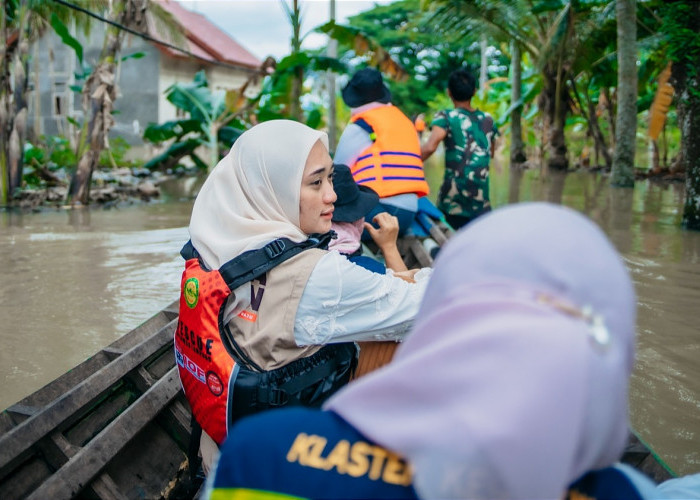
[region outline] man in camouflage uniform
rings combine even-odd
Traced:
[[[489,165],[494,153],[494,138],[498,132],[490,115],[471,106],[471,102],[476,86],[476,78],[465,69],[458,69],[450,75],[448,83],[448,93],[454,105],[454,109],[439,111],[431,123],[431,133],[428,139],[421,147],[423,161],[435,152],[440,142],[444,140],[446,165],[444,180],[438,196],[438,207],[445,213],[447,221],[456,229],[491,209],[489,197]]]

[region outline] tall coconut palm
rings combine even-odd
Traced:
[[[616,4],[617,20],[618,62],[618,104],[616,122],[616,143],[611,180],[613,185],[624,187],[632,187],[634,183],[634,167],[636,144],[637,116],[637,58],[636,35],[636,0],[617,0]]]

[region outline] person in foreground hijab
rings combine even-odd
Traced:
[[[354,263],[362,267],[384,275],[387,267],[398,273],[408,270],[398,250],[397,241],[399,230],[398,218],[386,212],[381,212],[375,215],[372,220],[377,226],[376,228],[364,218],[379,204],[379,197],[376,192],[367,186],[359,185],[354,181],[349,166],[334,164],[333,185],[337,196],[332,219],[332,228],[338,237],[330,242],[329,249],[338,251]],[[363,230],[367,230],[373,240],[381,251],[385,264],[364,254],[361,239]]]
[[[229,427],[237,418],[266,409],[289,405],[318,406],[349,380],[357,359],[356,340],[400,340],[406,335],[417,312],[431,269],[416,271],[412,284],[390,274],[380,275],[355,265],[339,253],[326,250],[336,198],[332,184],[333,165],[328,152],[326,134],[290,120],[275,120],[259,124],[242,134],[208,177],[195,200],[189,227],[191,242],[182,249],[187,262],[183,273],[178,325],[175,335],[175,352],[180,378],[195,418],[203,430],[201,448],[205,472],[226,435]],[[281,263],[274,259],[302,241],[306,248]],[[235,279],[242,267],[248,271],[240,284]],[[278,264],[265,272],[260,271],[269,261]]]
[[[628,466],[617,464],[628,438],[627,386],[634,362],[635,293],[624,263],[604,234],[589,219],[570,209],[546,203],[528,203],[498,209],[473,222],[451,238],[440,252],[412,333],[399,347],[392,362],[343,388],[326,402],[323,410],[291,409],[263,413],[237,423],[223,447],[215,473],[208,478],[205,499],[252,498],[264,491],[273,498],[561,499],[575,491],[592,498],[639,498],[664,495],[649,479]]]

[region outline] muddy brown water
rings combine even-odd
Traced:
[[[165,201],[106,210],[52,211],[28,214],[0,213],[0,256],[3,284],[0,288],[0,408],[6,408],[80,362],[142,322],[177,298],[182,261],[177,252],[188,237],[186,228],[193,203],[186,198],[198,189],[199,181],[187,180],[164,185]],[[637,364],[631,387],[630,403],[633,427],[672,469],[680,474],[700,472],[700,332],[697,317],[700,310],[700,234],[679,229],[683,200],[683,184],[638,181],[633,189],[610,189],[607,176],[582,172],[559,174],[535,170],[519,171],[506,168],[492,177],[492,199],[495,206],[525,201],[544,200],[567,205],[588,215],[603,228],[624,257],[634,279],[639,303]]]

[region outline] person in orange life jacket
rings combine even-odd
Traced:
[[[373,188],[380,197],[380,204],[365,217],[370,221],[378,213],[385,211],[399,218],[400,236],[408,230],[418,209],[418,197],[429,194],[429,188],[424,176],[423,163],[420,157],[420,143],[416,129],[411,120],[391,102],[391,93],[383,81],[381,73],[372,67],[357,71],[342,91],[343,100],[351,109],[351,120],[341,135],[334,156],[334,163],[349,165],[356,183]],[[364,234],[363,239],[368,240],[369,234]]]
[[[377,228],[365,221],[365,215],[371,211],[379,202],[379,198],[376,192],[368,187],[355,183],[350,170],[346,165],[334,164],[333,184],[337,197],[334,207],[332,229],[337,233],[338,237],[330,242],[328,250],[336,250],[347,257],[354,263],[372,271],[385,274],[386,267],[397,273],[408,270],[398,250],[397,241],[399,227],[397,218],[385,212],[374,215],[373,222],[379,227]],[[367,230],[381,251],[386,265],[372,258],[362,254],[362,246],[361,237],[363,230]]]
[[[522,203],[498,209],[469,224],[449,240],[439,254],[411,335],[399,347],[391,363],[343,387],[324,404],[323,409],[284,409],[243,419],[234,426],[222,449],[215,473],[208,478],[203,498],[410,498],[529,499],[624,498],[698,498],[700,474],[667,481],[658,486],[633,468],[618,463],[628,438],[628,385],[634,362],[636,301],[632,281],[616,248],[593,222],[574,210],[547,203]]]
[[[307,249],[231,290],[225,277],[229,264],[241,255],[262,248],[274,254],[278,244],[270,243],[280,238],[317,245],[330,232],[336,196],[332,184],[333,166],[328,151],[326,134],[290,120],[273,120],[256,125],[238,138],[228,155],[215,167],[200,190],[193,207],[189,230],[196,258],[188,258],[183,276],[179,323],[174,339],[180,377],[194,416],[203,429],[201,451],[207,469],[230,424],[239,416],[286,404],[319,405],[348,378],[349,357],[356,358],[355,340],[401,340],[406,335],[415,315],[431,269],[413,270],[415,284],[391,275],[379,275],[355,265],[338,253],[319,248]],[[250,384],[263,376],[265,384]],[[270,393],[262,389],[266,386],[274,386]]]

